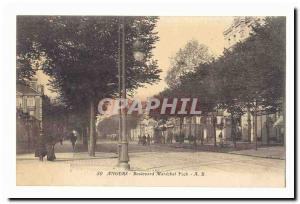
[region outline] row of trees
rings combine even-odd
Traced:
[[[53,90],[58,93],[60,100],[65,106],[66,110],[70,110],[75,113],[86,121],[90,121],[90,137],[94,142],[95,132],[95,121],[96,107],[99,100],[106,97],[113,97],[117,95],[118,86],[119,40],[120,17],[88,16],[18,16],[17,21],[17,78],[24,81],[28,80],[35,75],[37,69],[40,69],[51,78],[50,84]],[[126,86],[129,92],[146,84],[152,84],[159,80],[159,75],[160,71],[157,65],[157,61],[153,59],[152,50],[158,38],[157,34],[154,30],[158,17],[126,17],[125,21],[126,43],[126,75],[127,77]],[[134,59],[132,50],[134,42],[138,39],[142,44],[142,51],[145,55],[144,59],[141,63]],[[95,156],[95,148],[90,148],[90,155]]]
[[[186,66],[189,62],[184,61],[186,58],[178,62],[176,66],[172,66],[169,72],[170,76],[177,75],[176,82],[171,82],[167,76],[169,88],[160,94],[161,96],[170,95],[181,97],[195,97],[200,98],[204,115],[209,112],[214,112],[218,109],[227,110],[231,115],[231,119],[233,127],[236,125],[236,120],[243,114],[247,112],[256,116],[258,106],[267,113],[271,113],[284,110],[285,79],[286,57],[285,59],[286,35],[285,17],[267,17],[263,24],[255,24],[250,37],[238,43],[229,49],[225,49],[223,55],[218,58],[214,58],[206,57],[206,60],[197,64],[187,72],[179,72],[178,66],[186,71]],[[186,49],[192,43],[188,43],[186,48],[177,53],[176,59],[183,55],[182,52],[191,55],[195,53],[189,53],[190,49]],[[232,128],[232,136],[235,145],[235,128]],[[206,51],[202,50],[202,56],[208,56]],[[251,132],[247,132],[250,138]],[[251,120],[248,126],[251,127]]]

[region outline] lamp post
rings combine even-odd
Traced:
[[[128,144],[126,126],[126,111],[127,110],[124,109],[120,110],[121,120],[121,137],[119,141],[119,146],[120,150],[119,157],[119,161],[118,166],[123,169],[125,170],[129,170],[130,168],[129,161],[128,148]],[[119,71],[123,72],[118,74],[121,78],[121,97],[124,102],[126,99],[126,80],[125,59],[125,54],[126,56],[125,47],[125,17],[121,17],[121,23],[120,28],[122,37],[121,44],[121,68]]]
[[[121,29],[120,24],[119,22],[118,29],[118,89],[119,99],[121,99],[122,95],[122,91],[121,84],[122,86],[121,81],[122,83],[121,74],[122,70],[121,69]],[[121,146],[121,140],[122,122],[122,118],[121,111],[120,108],[118,113],[119,117],[119,126],[118,143],[118,166],[120,162]],[[120,105],[119,103],[118,105]]]
[[[119,44],[118,53],[118,58],[119,64],[118,62],[119,82],[119,91],[120,97],[125,103],[126,99],[126,62],[125,58],[126,54],[125,47],[126,37],[125,39],[126,34],[125,25],[125,16],[118,18],[122,21],[119,21],[119,25],[118,46]],[[126,120],[127,115],[126,114],[126,110],[124,109],[120,109],[119,114],[119,122],[120,120],[119,127],[120,136],[119,139],[119,146],[118,150],[119,152],[119,156],[118,165],[121,169],[128,170],[130,169],[129,161],[128,148],[127,127]],[[136,61],[143,61],[145,56],[143,52],[142,51],[142,42],[138,39],[134,42],[133,46],[134,50],[133,55]],[[138,26],[137,27],[138,33],[139,35],[140,30]]]

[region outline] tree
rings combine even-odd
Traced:
[[[254,118],[256,124],[256,114],[258,106],[263,109],[268,113],[273,113],[279,110],[282,110],[282,103],[284,95],[285,73],[285,17],[267,17],[263,24],[258,24],[253,27],[253,34],[243,42],[237,43],[231,51],[225,51],[224,55],[220,59],[222,62],[222,67],[219,67],[223,74],[224,82],[221,87],[222,92],[227,94],[221,94],[223,103],[222,104],[234,115],[241,115],[245,112],[245,108],[253,110]]]
[[[53,160],[56,158],[54,150],[55,145],[68,137],[69,128],[68,119],[69,113],[70,111],[64,104],[51,102],[50,98],[44,94],[43,99],[43,104],[42,108],[43,116],[43,131],[45,136],[47,137],[41,138],[43,143],[47,143],[45,144],[49,147],[51,147],[47,149],[50,150],[47,154],[47,156],[49,160]]]
[[[167,83],[169,88],[172,93],[171,95],[175,96],[183,97],[187,95],[191,96],[190,89],[183,90],[181,86],[182,82],[180,81],[184,80],[185,76],[188,78],[189,73],[194,73],[199,65],[213,61],[213,55],[207,46],[203,44],[199,44],[199,42],[195,40],[191,40],[186,44],[184,48],[181,48],[171,60],[171,66],[169,70],[165,79],[166,83]],[[183,118],[187,116],[181,115],[177,115],[180,119],[180,135],[181,133]],[[190,130],[191,128],[191,117],[190,119]],[[191,138],[191,135],[188,136]]]
[[[180,93],[188,93],[190,98],[198,98],[200,102],[201,115],[204,116],[206,122],[206,117],[211,113],[215,113],[218,105],[218,88],[217,90],[218,82],[218,74],[214,68],[219,62],[214,60],[212,62],[200,64],[194,71],[187,74],[181,77],[181,84],[179,87]],[[214,130],[214,144],[216,147],[216,115],[212,114],[212,123]],[[202,142],[203,144],[203,138],[201,138]]]
[[[46,74],[51,77],[51,85],[59,94],[63,102],[69,107],[74,110],[89,110],[90,114],[90,131],[91,144],[90,155],[95,156],[94,140],[95,136],[95,115],[97,102],[102,98],[114,96],[117,92],[118,71],[117,67],[118,59],[118,39],[119,17],[72,16],[19,16],[17,20],[18,33],[17,48],[17,55],[29,60],[26,61],[37,61],[42,62],[40,66]],[[153,30],[157,21],[157,17],[127,17],[125,22],[126,36],[126,61],[127,87],[130,92],[146,83],[151,84],[159,80],[159,75],[160,71],[157,66],[157,62],[153,58],[152,49],[154,48],[154,44],[158,39],[157,34]],[[142,42],[145,58],[143,62],[138,62],[134,60],[132,50],[133,42],[138,38]],[[29,70],[33,70],[33,66],[28,67],[19,60],[21,69]]]
[[[283,105],[285,89],[285,21],[285,17],[266,17],[264,24],[260,24],[254,25],[252,34],[245,40],[236,44],[233,48],[224,51],[223,55],[215,60],[200,64],[192,71],[180,73],[180,80],[175,80],[181,83],[174,85],[170,83],[170,92],[197,97],[203,102],[202,109],[203,112],[213,112],[217,109],[227,110],[231,115],[232,127],[232,139],[236,147],[236,129],[237,119],[241,117],[247,110],[251,110],[255,118],[258,106],[259,106],[269,113],[275,112],[283,109]],[[173,79],[172,74],[166,78]],[[171,69],[170,73],[174,70],[178,71],[178,69]],[[184,62],[177,60],[183,64]]]
[[[251,109],[254,116],[255,125],[254,129],[256,129],[256,114],[258,106],[270,113],[282,108],[282,101],[284,96],[285,56],[285,19],[282,17],[268,17],[262,25],[258,24],[253,27],[253,32],[249,38],[242,42],[237,43],[234,47],[229,50],[225,50],[223,56],[217,59],[217,63],[210,63],[211,69],[215,70],[218,77],[210,83],[217,84],[218,96],[218,107],[225,109],[231,114],[232,120],[232,137],[235,145],[236,134],[235,130],[236,120],[247,111]]]
[[[211,52],[207,46],[203,44],[199,44],[199,42],[195,40],[188,41],[184,48],[182,48],[176,53],[175,57],[171,58],[171,66],[167,74],[166,79],[165,77],[166,82],[170,88],[174,88],[179,85],[180,85],[180,77],[185,75],[187,73],[195,71],[195,68],[199,66],[201,64],[206,63],[212,61],[213,57],[212,53]]]

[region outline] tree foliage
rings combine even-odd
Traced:
[[[69,16],[19,16],[17,22],[18,33],[17,38],[17,59],[19,67],[20,78],[29,77],[34,73],[33,61],[39,62],[41,68],[45,73],[51,77],[51,84],[53,88],[57,90],[65,103],[70,106],[78,108],[84,106],[90,100],[97,100],[115,94],[117,89],[117,77],[118,71],[117,67],[118,59],[118,37],[119,17]],[[127,17],[125,22],[126,36],[126,59],[127,87],[130,91],[141,86],[145,83],[153,83],[159,80],[159,75],[160,71],[157,66],[157,62],[153,58],[152,50],[158,38],[156,34],[153,30],[157,19],[156,17]],[[142,63],[134,60],[132,50],[132,44],[138,37],[143,44],[143,51],[146,57]],[[113,84],[108,87],[107,84]]]
[[[158,69],[157,61],[153,59],[152,51],[158,38],[157,34],[154,30],[158,17],[123,17],[125,22],[121,21],[121,17],[103,16],[18,16],[17,21],[17,78],[24,80],[28,79],[35,74],[36,68],[42,69],[51,79],[50,84],[59,94],[60,98],[72,112],[77,114],[87,112],[89,107],[90,116],[84,119],[90,121],[90,155],[95,156],[95,113],[97,102],[106,97],[111,97],[117,94],[118,86],[118,79],[119,47],[120,39],[119,31],[121,23],[125,30],[125,53],[126,87],[129,92],[146,84],[152,84],[159,80],[159,73],[162,71]],[[143,61],[135,61],[133,54],[133,45],[138,39],[142,45],[139,51],[143,52],[145,56]],[[86,114],[80,114],[80,117],[89,116]]]
[[[222,97],[221,102],[225,107],[230,108],[239,105],[241,106],[254,105],[254,101],[265,108],[273,107],[273,109],[282,108],[281,106],[284,95],[285,87],[285,35],[285,17],[267,17],[263,24],[258,24],[253,27],[253,33],[245,41],[237,43],[232,50],[226,50],[223,56],[219,59],[222,65],[215,68],[220,70],[223,74],[223,79],[221,84],[219,85]]]
[[[200,96],[205,101],[213,104],[217,107],[226,109],[230,112],[238,115],[243,114],[245,107],[249,105],[253,106],[255,102],[267,109],[276,109],[281,107],[283,97],[285,88],[285,17],[267,17],[263,24],[258,24],[253,27],[253,32],[250,37],[243,41],[238,43],[230,49],[224,50],[224,54],[217,59],[205,64],[201,64],[195,71],[183,76],[181,90],[191,90],[195,96]]]
[[[176,87],[180,85],[180,78],[185,75],[191,72],[194,72],[196,68],[197,67],[201,64],[206,63],[212,61],[213,57],[212,53],[211,52],[207,46],[203,44],[199,44],[199,42],[195,40],[188,41],[184,48],[181,48],[171,60],[171,66],[167,74],[166,79],[165,77],[166,82],[171,89]]]
[[[205,63],[201,63],[191,71],[186,66],[184,63],[176,63],[183,70],[187,69],[188,71],[182,71],[174,82],[176,86],[169,82],[169,89],[160,94],[176,97],[196,97],[200,99],[201,109],[203,113],[214,112],[218,110],[225,110],[231,114],[232,127],[236,126],[238,120],[246,111],[251,110],[256,116],[257,106],[268,114],[285,109],[283,105],[285,94],[286,44],[286,26],[285,17],[266,17],[263,24],[256,24],[252,27],[253,31],[248,38],[236,44],[229,49],[225,49],[223,55],[218,58]],[[168,74],[167,79],[175,79],[174,74],[174,70],[181,70],[172,68]],[[236,133],[235,128],[232,128],[232,137],[235,145]],[[193,52],[188,54],[193,56]]]

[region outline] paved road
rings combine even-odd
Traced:
[[[174,147],[177,145],[172,146],[172,147],[166,144],[158,144],[147,146],[140,145],[136,142],[132,142],[130,143],[129,144],[129,152],[133,153],[136,152],[155,152],[160,151],[158,152],[164,151],[162,152],[170,151],[175,152],[173,151],[182,152],[193,152],[193,149],[185,148],[178,148]],[[96,152],[100,152],[115,153],[117,152],[117,146],[118,148],[117,142],[113,141],[98,141],[97,145],[96,146]],[[62,153],[69,153],[73,152],[71,142],[67,140],[63,142],[63,145],[60,145],[59,143],[55,145],[55,152]],[[87,152],[87,148],[85,146],[84,148],[82,144],[76,144],[75,151],[76,152]]]
[[[67,152],[57,153],[57,161],[53,162],[46,161],[41,163],[35,159],[32,154],[17,155],[17,185],[110,185],[161,186],[225,186],[236,187],[240,186],[247,187],[254,186],[265,187],[269,186],[274,187],[283,187],[285,179],[285,160],[272,159],[253,157],[223,153],[203,152],[193,152],[192,150],[180,149],[176,152],[173,148],[162,146],[155,146],[145,147],[133,145],[130,154],[130,160],[131,170],[127,176],[113,176],[108,172],[117,172],[120,170],[116,168],[117,160],[117,155],[112,151],[116,148],[115,144],[101,146],[103,152],[97,152],[96,157],[91,158],[84,152],[69,153]],[[57,145],[58,152],[70,150],[72,145],[66,141],[63,146]],[[172,175],[157,176],[145,175],[159,172],[167,172]],[[195,171],[200,176],[194,176]],[[188,176],[182,176],[187,172]]]

